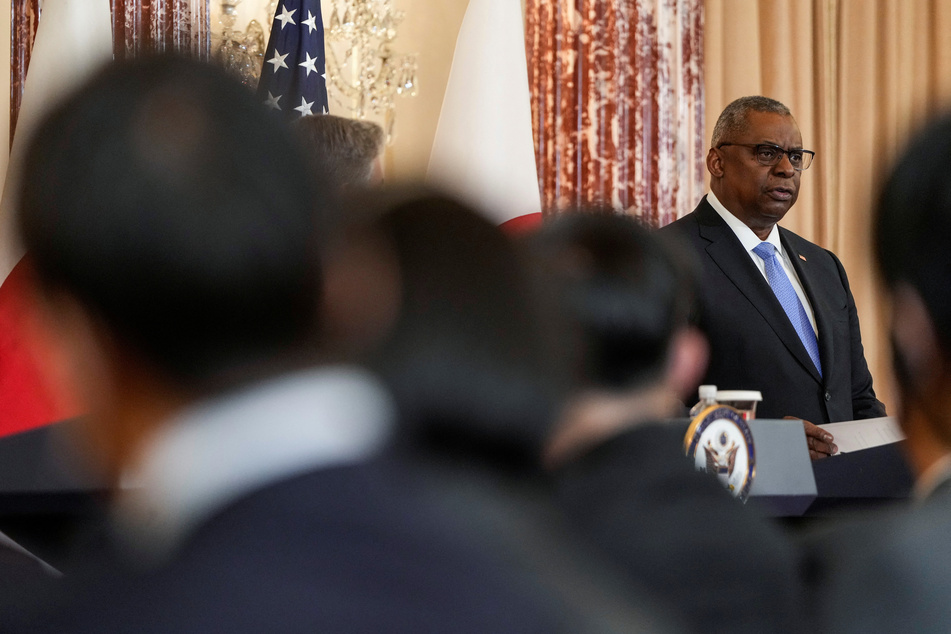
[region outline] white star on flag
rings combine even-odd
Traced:
[[[276,96],[272,94],[268,90],[268,97],[265,101],[265,105],[269,108],[277,110],[280,110],[279,102],[281,98],[281,94]]]
[[[293,109],[301,113],[301,117],[302,116],[313,114],[312,111],[313,101],[308,103],[302,96],[301,101],[301,105]]]
[[[301,23],[309,27],[309,32],[312,33],[316,30],[317,26],[316,25],[316,16],[313,15],[311,11],[308,11],[308,18]]]
[[[319,60],[319,58],[312,58],[309,53],[305,53],[306,57],[305,61],[298,64],[300,66],[306,69],[307,73],[306,73],[308,77],[311,72],[318,72],[315,65]]]
[[[266,62],[273,64],[275,73],[280,67],[288,68],[287,64],[284,61],[289,54],[280,55],[278,51],[275,50],[274,57]]]
[[[296,9],[289,11],[285,5],[282,13],[275,17],[275,21],[282,21],[281,30],[289,23],[293,25],[297,25],[292,18],[293,15],[296,11]]]
[[[264,64],[257,89],[258,99],[269,107],[277,109],[290,118],[326,111],[328,107],[327,92],[326,53],[320,0],[277,0],[276,18],[272,22],[270,36],[264,57],[268,63]],[[68,0],[83,3],[89,0]]]

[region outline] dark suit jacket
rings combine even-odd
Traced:
[[[659,623],[628,606],[637,601],[626,585],[604,585],[619,597],[608,606],[614,626],[606,626],[601,614],[564,591],[552,590],[558,583],[591,585],[576,577],[546,578],[545,559],[560,560],[560,547],[534,556],[521,551],[534,543],[532,517],[521,524],[507,521],[518,506],[497,503],[501,493],[493,487],[475,495],[471,464],[451,476],[420,465],[420,459],[389,455],[360,464],[322,469],[267,486],[238,499],[193,531],[170,559],[155,567],[139,568],[121,547],[95,551],[85,564],[70,567],[58,608],[42,605],[44,616],[14,614],[9,625],[0,610],[0,631],[181,633],[232,632],[353,632],[459,633],[512,632],[547,634],[554,632],[658,631]],[[466,513],[459,513],[459,500],[466,500]],[[556,567],[558,575],[567,575],[571,568]],[[538,548],[551,548],[552,541],[542,540]],[[597,592],[592,605],[604,598]]]
[[[864,354],[856,309],[843,266],[834,254],[780,227],[780,237],[814,310],[823,376],[819,374],[776,297],[731,229],[704,198],[693,212],[661,230],[679,234],[696,251],[703,269],[699,324],[711,343],[711,359],[704,381],[721,389],[749,389],[762,391],[763,398],[756,415],[762,418],[799,417],[818,424],[886,415],[884,406],[875,396]]]
[[[633,580],[652,592],[655,609],[669,611],[684,621],[686,632],[798,632],[803,608],[797,554],[784,534],[753,508],[735,500],[716,478],[697,472],[682,450],[686,423],[671,422],[640,425],[609,440],[559,470],[554,480],[561,505],[583,535],[607,553]]]
[[[817,608],[814,631],[843,633],[876,632],[947,632],[951,626],[951,527],[951,482],[947,482],[921,503],[899,505],[891,509],[875,512],[825,531],[807,535],[805,543],[810,558],[814,595],[809,604]]]

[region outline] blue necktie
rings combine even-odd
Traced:
[[[821,376],[822,372],[816,335],[800,300],[781,265],[777,260],[775,246],[768,242],[762,242],[752,250],[764,261],[766,274],[768,282],[793,326]]]

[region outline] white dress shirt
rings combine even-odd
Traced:
[[[707,200],[731,229],[740,241],[756,267],[767,281],[764,260],[753,251],[762,241],[749,227],[723,206],[712,191],[707,194]],[[792,265],[780,239],[778,225],[774,225],[769,235],[765,241],[773,244],[776,249],[779,261],[802,304],[813,329],[818,337],[818,332],[813,309],[799,279],[795,269]]]
[[[122,489],[113,512],[120,534],[144,564],[156,563],[169,554],[190,530],[239,497],[270,484],[319,468],[360,462],[376,453],[388,439],[396,412],[387,392],[369,373],[352,367],[338,366],[305,370],[260,383],[238,392],[194,405],[161,427],[149,442],[139,464],[124,476]]]

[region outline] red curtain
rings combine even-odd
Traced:
[[[662,225],[692,210],[703,193],[704,169],[703,48],[703,0],[577,0],[557,3],[546,0],[528,0],[526,30],[536,155],[543,206],[549,213],[588,205],[605,205],[637,215],[655,225]]]

